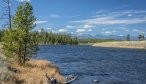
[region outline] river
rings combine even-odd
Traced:
[[[45,46],[39,46],[40,50],[38,51],[37,58],[40,59],[46,59],[53,62],[58,65],[63,75],[71,75],[69,74],[78,75],[79,77],[79,79],[72,83],[75,84],[146,84],[146,50],[138,49],[126,49],[112,48],[108,48],[96,47],[85,45],[63,45],[49,46],[43,45]],[[94,80],[98,80],[100,82],[94,82]]]

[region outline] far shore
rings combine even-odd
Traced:
[[[98,47],[106,47],[119,48],[126,48],[139,49],[146,49],[146,41],[121,41],[117,42],[105,42],[99,43],[95,43],[91,46]]]

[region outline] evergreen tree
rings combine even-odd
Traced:
[[[9,58],[14,58],[14,57],[16,53],[12,53],[17,51],[15,51],[16,49],[16,47],[14,42],[11,41],[14,41],[15,37],[15,35],[14,30],[8,29],[7,30],[6,29],[2,38],[3,44],[3,49],[4,51],[3,52],[5,55],[6,56]]]
[[[142,38],[144,41],[145,39],[145,37],[143,33]]]
[[[138,37],[139,41],[142,40],[144,40],[144,35],[141,35],[141,33]]]
[[[32,10],[33,10],[32,5],[31,7],[30,3],[27,2],[23,5],[18,6],[15,16],[14,15],[12,23],[12,27],[11,29],[7,29],[4,34],[3,41],[3,45],[4,53],[5,55],[15,59],[16,60],[21,64],[24,64],[26,60],[30,58],[33,54],[34,53],[37,51],[37,40],[34,38],[36,38],[35,33],[34,35],[31,31],[35,25],[34,26],[34,22],[36,19],[34,18]]]
[[[4,33],[4,30],[0,30],[0,41],[1,43],[2,39]]]
[[[130,41],[130,35],[128,33],[127,37],[127,41]]]

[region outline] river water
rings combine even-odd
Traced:
[[[38,51],[37,58],[44,59],[46,59],[53,62],[58,65],[63,75],[69,75],[71,74],[80,76],[78,77],[80,78],[72,83],[73,84],[146,84],[146,50],[139,49],[126,49],[112,48],[108,48],[96,47],[85,45],[80,45],[76,46],[66,45],[48,46],[44,45],[45,46],[39,46],[40,50]],[[94,82],[94,80],[98,80],[100,82]]]

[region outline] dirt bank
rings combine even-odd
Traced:
[[[122,41],[118,42],[108,42],[96,43],[91,46],[100,47],[109,47],[122,48],[128,48],[141,49],[146,49],[146,41]]]

